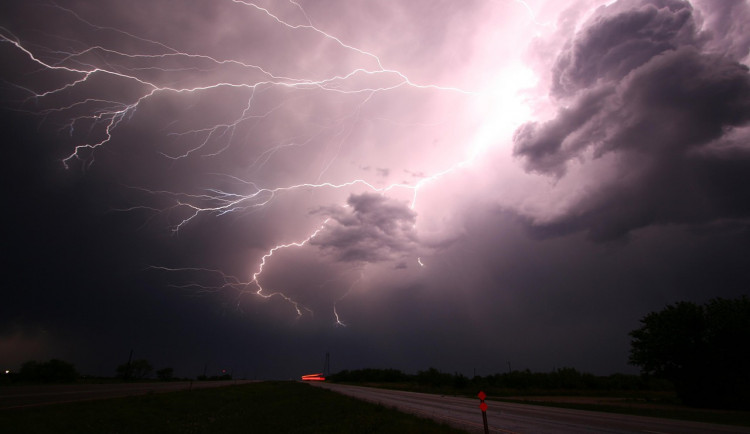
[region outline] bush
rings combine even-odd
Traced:
[[[19,372],[18,377],[21,381],[49,383],[68,382],[75,381],[79,376],[73,364],[57,359],[52,359],[46,362],[39,362],[32,360],[24,362]]]

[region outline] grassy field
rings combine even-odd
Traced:
[[[530,398],[516,397],[514,398],[498,398],[499,401],[534,405],[614,413],[664,418],[700,422],[742,426],[750,426],[750,412],[742,411],[699,409],[675,405],[644,404],[627,400],[615,401],[604,400],[600,401],[593,399],[590,403],[580,402],[571,402],[564,400],[560,397]]]
[[[0,431],[11,433],[106,433],[115,434],[136,433],[140,434],[157,433],[393,433],[459,433],[464,432],[435,422],[343,396],[327,390],[295,382],[264,382],[238,386],[148,395],[134,397],[74,403],[13,410],[0,411]]]
[[[487,389],[490,400],[494,400],[525,404],[595,411],[674,419],[681,420],[743,426],[750,426],[750,412],[694,408],[681,405],[673,392],[655,391],[549,390],[523,390],[509,389],[495,390]],[[478,391],[470,388],[457,389],[449,387],[431,387],[408,383],[349,383],[347,384],[398,390],[475,398]]]

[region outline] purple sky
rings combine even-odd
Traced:
[[[130,353],[187,376],[231,368],[237,377],[286,378],[320,370],[329,351],[333,370],[378,367],[414,371],[432,366],[444,371],[485,375],[512,369],[548,370],[568,366],[595,373],[638,372],[627,364],[630,332],[646,314],[670,303],[747,295],[750,277],[750,4],[744,0],[262,1],[9,1],[0,4],[0,101],[4,138],[5,283],[0,311],[0,369],[16,369],[24,360],[57,357],[74,362],[86,374],[111,375]]]

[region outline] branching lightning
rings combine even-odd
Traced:
[[[0,43],[8,44],[40,70],[59,73],[66,81],[56,87],[37,91],[18,85],[28,96],[24,103],[32,102],[41,108],[36,110],[41,116],[62,115],[68,117],[63,129],[72,136],[80,127],[88,126],[95,140],[77,144],[62,161],[67,169],[79,164],[84,168],[94,164],[96,153],[115,139],[118,128],[127,123],[146,102],[163,95],[196,94],[224,89],[233,89],[249,93],[245,107],[231,119],[211,126],[167,132],[170,138],[193,142],[178,152],[160,152],[165,158],[177,161],[198,155],[205,158],[221,155],[231,144],[239,127],[245,123],[258,121],[273,114],[280,106],[268,108],[262,113],[255,113],[255,101],[259,94],[270,89],[283,89],[293,91],[315,91],[361,97],[351,118],[359,117],[359,109],[369,103],[374,95],[407,88],[425,92],[447,92],[471,98],[486,98],[487,91],[413,81],[405,73],[390,67],[375,53],[354,46],[316,26],[300,3],[293,0],[288,1],[303,18],[304,24],[292,23],[269,9],[251,1],[229,0],[235,7],[245,8],[302,38],[317,37],[363,59],[358,67],[322,78],[300,77],[274,73],[269,68],[235,59],[182,51],[165,43],[112,27],[98,25],[70,9],[54,4],[48,5],[92,30],[111,32],[149,47],[148,52],[132,52],[107,47],[104,43],[66,51],[26,44],[9,29],[0,26]],[[420,179],[414,184],[393,182],[383,186],[361,178],[340,182],[324,181],[326,174],[339,153],[335,151],[320,171],[315,181],[273,186],[260,186],[256,182],[229,175],[223,175],[246,189],[240,193],[207,187],[201,194],[136,187],[129,188],[168,202],[167,206],[135,205],[121,211],[146,210],[158,213],[180,212],[182,217],[170,228],[176,233],[202,215],[220,216],[263,208],[281,194],[296,190],[350,189],[357,187],[373,193],[385,194],[397,190],[409,192],[411,210],[416,207],[419,192],[422,188],[467,166],[488,146],[486,142],[465,144],[470,150],[467,157]],[[291,304],[299,317],[313,311],[282,291],[266,289],[262,284],[264,269],[278,251],[305,247],[329,225],[330,217],[323,220],[316,229],[298,241],[278,244],[268,249],[255,266],[249,280],[239,278],[214,269],[151,267],[165,272],[202,273],[218,278],[218,284],[192,282],[179,286],[200,291],[232,290],[265,298],[278,297]],[[247,72],[248,81],[221,79],[198,85],[165,84],[163,78],[150,77],[149,72],[157,71],[159,77],[186,70],[184,66],[172,68],[160,66],[159,62],[198,63],[221,67],[239,68]],[[85,97],[66,104],[56,102],[101,76],[119,80],[134,89],[132,98]],[[273,146],[257,156],[251,167],[259,170],[284,149],[307,145],[317,134],[309,134]],[[362,275],[332,304],[336,325],[345,326],[335,305],[348,295],[361,280]],[[332,148],[340,149],[347,144],[350,132],[343,131]],[[531,14],[531,8],[523,0],[513,0],[525,7]],[[210,147],[215,141],[224,143],[217,150]],[[419,256],[416,261],[421,268],[425,266]]]
[[[333,304],[333,314],[335,318],[335,322],[336,326],[343,327],[348,326],[342,321],[337,309],[337,304],[348,296],[354,290],[355,286],[361,282],[364,277],[364,273],[360,273],[360,276],[354,281],[351,284],[346,292],[335,300]]]

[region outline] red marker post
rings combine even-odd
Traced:
[[[479,400],[480,398],[480,403],[479,407],[482,412],[483,421],[485,434],[489,434],[488,422],[487,419],[486,412],[488,407],[484,400],[485,400],[486,396],[486,394],[482,391],[481,390],[478,394]]]

